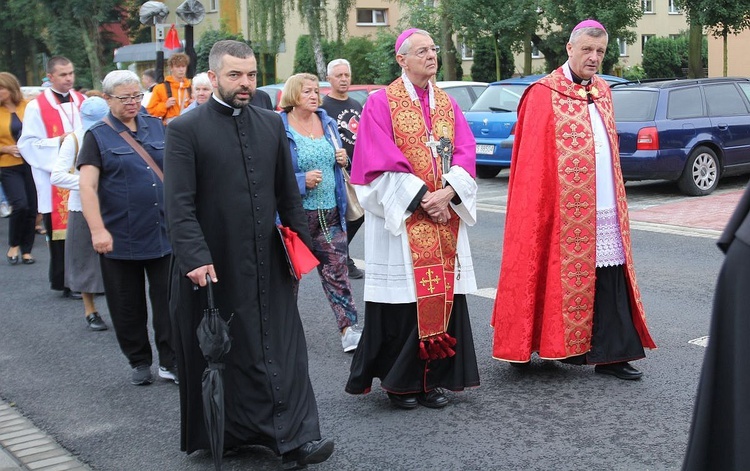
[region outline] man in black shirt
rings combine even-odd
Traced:
[[[356,136],[362,110],[362,105],[357,101],[349,97],[348,92],[351,81],[351,65],[346,59],[335,59],[327,64],[327,79],[331,84],[331,92],[323,98],[322,107],[330,117],[336,120],[343,145],[350,159],[350,163],[347,169],[351,168],[351,159],[354,154],[354,148],[356,141]],[[365,220],[363,216],[354,221],[347,221],[347,235],[349,244]],[[364,276],[364,272],[357,267],[349,256],[348,261],[348,272],[350,278],[359,279]]]

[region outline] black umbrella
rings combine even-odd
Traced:
[[[214,461],[215,469],[220,471],[222,458],[224,441],[224,389],[222,372],[224,368],[223,357],[231,348],[231,339],[229,335],[229,322],[223,319],[214,304],[211,278],[207,274],[207,287],[208,307],[204,312],[204,316],[199,325],[196,332],[200,347],[207,362],[207,366],[202,375],[202,388],[204,420],[209,439]]]

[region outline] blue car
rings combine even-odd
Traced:
[[[687,195],[700,196],[709,194],[715,190],[721,177],[750,172],[750,78],[711,78],[665,81],[637,84],[613,85],[612,92],[620,150],[620,156],[623,178],[627,180],[649,180],[656,179],[676,181],[681,191]]]
[[[509,168],[511,164],[511,156],[514,139],[515,125],[517,121],[517,109],[521,96],[528,86],[546,75],[530,75],[524,77],[508,79],[491,83],[472,106],[465,114],[477,144],[476,154],[477,174],[478,178],[494,178],[504,168]],[[611,84],[628,81],[619,77],[604,75],[599,76]]]

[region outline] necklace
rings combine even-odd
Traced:
[[[303,126],[302,122],[293,114],[290,113],[290,114],[294,120],[298,123],[304,132],[308,133],[308,135],[310,139],[314,139],[314,136],[312,130],[308,129],[307,127]],[[314,123],[313,121],[313,126],[311,127],[314,127]]]

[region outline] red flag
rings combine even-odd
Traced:
[[[181,46],[177,31],[174,24],[172,24],[165,38],[164,48],[171,49],[180,49]]]

